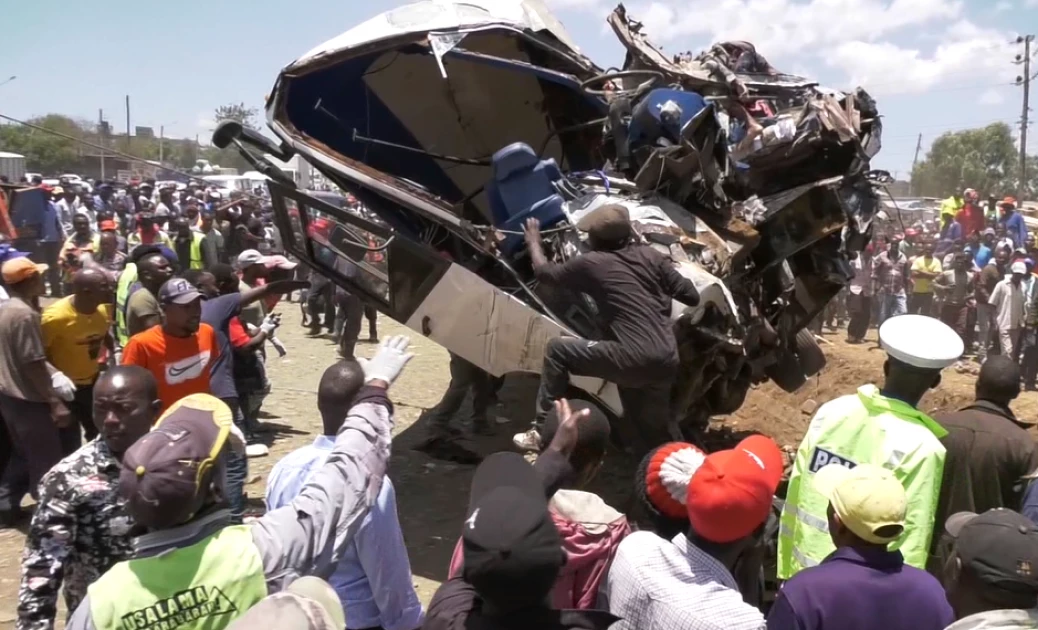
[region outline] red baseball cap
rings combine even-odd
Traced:
[[[783,475],[784,465],[782,452],[774,441],[764,435],[754,435],[743,440],[734,449],[710,453],[692,477],[688,487],[687,507],[691,528],[702,538],[717,543],[728,543],[750,535],[766,520],[771,509],[773,497]]]
[[[115,222],[110,220],[100,222],[99,227],[100,231],[117,231],[117,226]]]

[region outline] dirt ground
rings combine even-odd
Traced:
[[[447,352],[431,341],[412,334],[415,357],[391,392],[396,408],[396,425],[390,473],[396,487],[399,514],[408,548],[416,586],[422,601],[427,603],[446,572],[450,556],[464,517],[472,468],[438,461],[410,449],[425,435],[419,416],[438,401],[449,380]],[[311,441],[321,428],[314,392],[323,369],[335,360],[335,348],[329,340],[308,338],[296,323],[294,306],[286,308],[286,324],[279,333],[290,352],[285,358],[269,358],[268,369],[274,388],[264,407],[274,431],[270,456],[250,460],[250,484],[246,487],[252,507],[261,509],[266,477],[273,465],[287,453]],[[822,347],[830,359],[827,368],[795,394],[788,394],[769,383],[752,390],[740,412],[717,420],[715,429],[768,433],[781,444],[795,449],[816,405],[854,391],[860,384],[879,381],[884,354],[872,344],[846,346],[840,334],[828,334]],[[496,414],[510,422],[499,425],[498,436],[477,439],[482,452],[510,449],[512,433],[525,429],[532,414],[536,380],[521,376],[507,379]],[[0,531],[0,629],[14,628],[20,559],[25,534],[16,530]],[[613,453],[591,488],[621,510],[628,504],[635,462],[621,453]],[[974,374],[948,369],[941,386],[924,398],[923,409],[932,413],[958,408],[972,400]],[[1027,393],[1013,407],[1020,418],[1038,419],[1038,395]],[[379,321],[382,336],[407,331],[384,318]],[[360,344],[358,354],[370,357],[375,346]]]

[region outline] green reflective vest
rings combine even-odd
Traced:
[[[126,311],[131,287],[137,280],[138,275],[135,263],[127,263],[118,278],[116,290],[116,297],[115,330],[118,343],[120,347],[124,347],[128,341],[129,337]]]
[[[150,557],[119,562],[88,588],[91,617],[97,630],[222,630],[268,594],[261,559],[253,541],[250,526],[230,526],[191,546]]]
[[[828,501],[814,489],[814,473],[825,465],[838,464],[852,467],[865,462],[890,469],[906,489],[908,504],[904,535],[889,547],[901,551],[907,564],[922,569],[926,568],[946,453],[940,439],[948,433],[931,418],[906,403],[883,396],[875,385],[865,385],[855,394],[842,397],[823,405],[815,415],[798,450],[780,522],[778,546],[778,577],[785,581],[802,569],[817,565],[835,549],[829,535],[827,515]]]
[[[187,261],[189,269],[199,270],[204,268],[201,245],[204,238],[203,234],[193,231],[191,236],[190,251],[190,260]],[[174,247],[178,243],[174,241]],[[181,261],[182,266],[185,261]]]

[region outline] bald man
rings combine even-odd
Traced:
[[[59,462],[41,480],[39,501],[26,541],[19,594],[17,629],[22,630],[50,630],[54,627],[59,593],[63,585],[67,610],[74,610],[85,596],[87,587],[116,563],[132,556],[131,520],[118,493],[120,462],[123,454],[135,441],[146,433],[158,417],[161,404],[158,398],[156,381],[150,372],[137,366],[115,366],[101,375],[94,386],[93,421],[100,436]]]
[[[74,273],[71,280],[72,294],[46,307],[42,313],[41,330],[48,363],[53,367],[52,383],[67,400],[72,419],[82,428],[87,441],[96,437],[97,431],[92,420],[93,390],[104,357],[101,349],[107,347],[109,352],[113,351],[114,343],[110,334],[112,285],[108,275],[100,269],[88,268]],[[62,443],[66,455],[79,448],[80,440],[77,428],[73,433],[76,440]]]
[[[387,630],[408,630],[421,627],[424,620],[424,612],[413,585],[408,555],[397,513],[395,490],[387,475],[382,481],[377,497],[328,581],[336,589],[346,614],[346,629],[383,628]],[[355,359],[347,358],[327,367],[318,385],[317,404],[325,431],[311,445],[300,448],[277,463],[270,473],[267,486],[266,503],[268,512],[290,504],[330,456],[337,436],[346,418],[344,411],[350,409],[365,380],[363,369]]]

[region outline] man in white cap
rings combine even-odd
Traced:
[[[989,303],[993,308],[994,321],[998,330],[1001,353],[1010,357],[1015,361],[1019,360],[1021,333],[1024,327],[1025,311],[1025,302],[1023,280],[1028,274],[1026,265],[1022,260],[1018,260],[1010,266],[1011,275],[1000,281],[993,290],[989,299]]]
[[[798,450],[780,523],[778,577],[786,581],[802,569],[817,565],[834,550],[827,526],[828,501],[817,486],[816,473],[827,464],[838,464],[853,468],[861,464],[879,465],[890,470],[905,487],[909,505],[905,523],[906,534],[891,546],[903,553],[906,564],[922,569],[926,567],[946,452],[940,440],[947,433],[938,423],[916,408],[927,390],[939,386],[941,370],[959,359],[965,349],[962,340],[950,327],[936,319],[919,315],[905,315],[887,320],[879,329],[879,340],[888,355],[884,368],[885,381],[882,388],[865,384],[854,394],[841,397],[822,406],[815,415]]]

